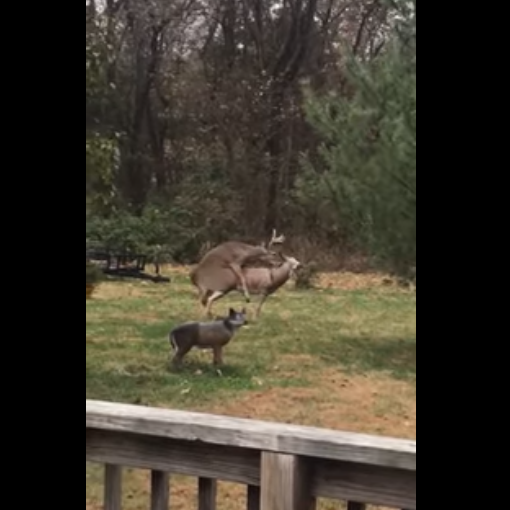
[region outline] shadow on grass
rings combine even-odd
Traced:
[[[214,379],[215,381],[218,377],[232,380],[248,380],[254,376],[257,372],[257,367],[245,365],[234,365],[226,362],[223,367],[215,367],[211,362],[187,358],[181,367],[172,367],[169,363],[167,370],[169,374],[181,376],[197,376]],[[210,356],[212,361],[212,353]]]
[[[173,367],[170,363],[170,358],[153,364],[150,359],[136,362],[129,360],[123,362],[119,360],[115,367],[99,364],[91,359],[86,368],[86,398],[147,405],[170,402],[178,407],[199,405],[225,398],[225,394],[234,394],[239,392],[259,390],[263,387],[308,387],[310,382],[299,373],[294,377],[268,377],[267,368],[261,359],[251,363],[237,363],[227,362],[219,369],[212,364],[212,353],[210,360],[208,356],[201,359],[190,357],[185,359],[181,367]]]
[[[144,363],[127,363],[117,370],[113,370],[96,366],[90,366],[86,368],[86,398],[110,400],[138,404],[149,404],[157,402],[167,402],[187,404],[199,403],[213,399],[220,393],[227,391],[235,392],[256,389],[252,367],[229,365],[222,367],[220,374],[211,364],[190,360],[180,369],[171,368],[169,362],[165,365],[151,366]]]
[[[417,345],[415,339],[378,339],[361,337],[355,338],[345,338],[339,337],[335,341],[321,342],[315,343],[311,352],[328,364],[339,364],[356,373],[379,372],[389,372],[394,378],[405,380],[415,380],[417,373]]]

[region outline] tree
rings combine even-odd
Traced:
[[[323,97],[309,92],[305,108],[309,121],[324,141],[319,150],[319,162],[307,159],[307,171],[299,182],[298,195],[303,199],[329,203],[337,223],[345,222],[354,238],[379,261],[398,275],[407,277],[416,271],[417,241],[417,153],[417,111],[416,12],[406,3],[393,2],[399,9],[394,21],[393,37],[375,60],[365,62],[350,55],[347,86],[350,95],[336,93]]]
[[[275,227],[286,230],[302,246],[319,245],[315,253],[337,249],[329,243],[330,225],[316,224],[290,194],[301,171],[299,153],[316,150],[318,138],[304,118],[302,84],[306,82],[316,91],[343,90],[343,54],[338,51],[341,42],[366,61],[381,53],[389,31],[389,7],[385,0],[303,0],[282,3],[276,0],[178,0],[170,3],[164,0],[86,0],[86,116],[87,204],[89,213],[108,218],[116,209],[140,217],[157,202],[162,209],[180,212],[169,217],[175,230],[188,232],[181,251],[191,257],[202,242],[215,244],[233,237],[264,236]]]
[[[108,103],[109,91],[109,85],[106,72],[107,66],[107,46],[100,26],[97,22],[95,3],[91,1],[86,10],[86,208],[91,208],[101,207],[109,203],[112,195],[113,174],[115,163],[115,153],[116,145],[115,141],[98,119]]]

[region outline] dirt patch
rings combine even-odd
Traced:
[[[125,282],[121,285],[116,282],[102,282],[97,288],[94,294],[94,299],[97,300],[110,301],[129,297],[134,298],[143,297],[146,295],[144,287],[145,282],[137,283],[131,283]]]
[[[210,412],[232,416],[328,428],[338,430],[416,439],[417,411],[415,390],[410,384],[379,376],[351,376],[334,369],[323,370],[311,388],[274,388],[251,393],[243,398],[215,406]]]
[[[366,273],[362,274],[350,273],[322,273],[318,275],[317,280],[319,288],[346,290],[359,290],[379,288],[395,290],[401,288],[396,279],[392,278],[387,275],[378,273]]]

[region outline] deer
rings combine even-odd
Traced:
[[[261,296],[255,314],[255,318],[259,319],[263,307],[268,298],[274,294],[290,280],[302,266],[302,263],[293,257],[288,257],[282,254],[280,254],[283,263],[279,267],[267,268],[248,268],[243,271],[248,288],[252,295],[256,295]],[[239,290],[239,285],[236,290]]]
[[[281,264],[277,267],[265,268],[267,267],[252,267],[243,269],[243,274],[245,282],[250,293],[255,296],[261,296],[255,314],[256,321],[260,318],[263,306],[269,297],[277,292],[282,287],[283,287],[302,265],[298,260],[292,257],[288,257],[280,253]],[[209,299],[211,304],[227,295],[233,291],[243,292],[243,287],[239,279],[236,278],[234,274],[230,274],[230,278],[223,281],[223,291],[214,293]]]
[[[205,309],[206,315],[212,318],[212,304],[232,289],[232,282],[239,282],[247,304],[251,302],[251,297],[243,271],[245,269],[256,264],[275,266],[279,261],[279,254],[274,250],[274,246],[282,246],[286,240],[285,235],[278,236],[275,229],[268,245],[264,243],[258,246],[236,241],[229,241],[219,245],[208,252],[191,272],[190,277],[192,284],[199,290],[199,301]]]

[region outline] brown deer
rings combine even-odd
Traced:
[[[254,295],[260,296],[260,300],[256,312],[256,318],[259,318],[263,307],[268,298],[275,293],[288,282],[302,266],[301,262],[292,257],[288,257],[281,255],[283,262],[279,267],[269,268],[247,268],[244,272],[245,277],[249,291]]]
[[[248,304],[251,298],[243,272],[244,269],[257,264],[275,266],[278,262],[278,253],[273,250],[274,246],[283,245],[286,239],[284,235],[278,237],[275,229],[269,245],[262,244],[257,246],[235,241],[226,242],[209,251],[195,268],[191,271],[190,278],[194,286],[198,288],[200,302],[206,309],[207,316],[211,317],[211,307],[214,302],[232,290],[232,281],[235,289],[239,284]]]
[[[282,262],[279,267],[266,268],[264,267],[252,267],[243,269],[243,275],[250,294],[260,296],[260,299],[255,316],[257,320],[260,316],[263,306],[269,297],[278,291],[281,287],[285,285],[289,280],[302,265],[297,259],[279,254]],[[224,280],[224,291],[220,292],[216,292],[210,296],[208,302],[209,310],[213,303],[233,291],[243,292],[243,287],[232,272],[229,278]]]

